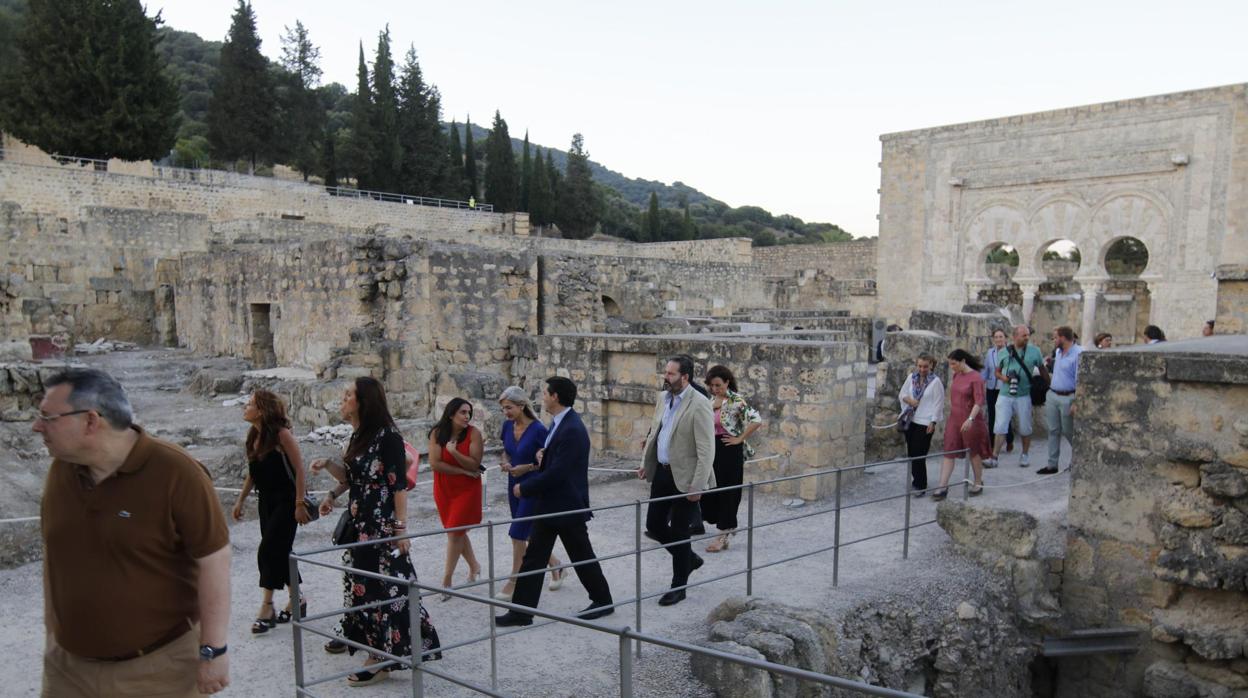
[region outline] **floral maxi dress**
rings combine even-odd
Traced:
[[[350,540],[361,542],[395,536],[395,493],[406,486],[403,437],[391,426],[381,429],[360,456],[345,461],[350,491]],[[395,656],[411,655],[411,634],[406,585],[346,573],[344,577],[345,607],[359,606],[386,599],[395,599],[391,603],[345,614],[341,623],[342,636]],[[415,580],[416,576],[409,555],[395,554],[397,548],[390,543],[379,546],[360,546],[343,551],[343,563],[347,566],[405,580]],[[424,660],[439,659],[441,654],[433,651],[441,646],[436,632],[423,605],[420,610],[422,655]]]

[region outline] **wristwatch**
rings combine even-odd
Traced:
[[[215,647],[206,644],[199,647],[199,656],[201,660],[210,661],[220,656],[224,655],[227,651],[227,645],[223,645],[219,647]]]

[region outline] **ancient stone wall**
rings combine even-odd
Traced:
[[[658,396],[663,363],[671,356],[685,352],[695,358],[695,373],[701,377],[709,365],[724,363],[735,372],[743,395],[759,410],[767,424],[751,439],[760,457],[780,456],[747,466],[747,479],[756,480],[862,463],[863,443],[861,421],[866,399],[867,347],[853,342],[817,341],[819,333],[809,333],[810,341],[755,335],[736,337],[707,335],[639,336],[566,334],[516,338],[512,340],[512,380],[535,392],[550,375],[564,375],[578,384],[578,410],[583,415],[595,448],[640,459],[641,441],[648,432]],[[812,500],[824,498],[835,490],[832,477],[820,477],[784,484],[780,491]]]
[[[851,241],[813,245],[784,245],[754,248],[753,259],[764,272],[779,276],[806,270],[821,271],[838,280],[857,279],[877,279],[877,238],[863,238]]]
[[[1110,351],[1085,352],[1081,361],[1069,513],[1069,529],[1061,602],[1069,629],[1132,626],[1144,635],[1139,654],[1064,660],[1059,673],[1059,696],[1230,696],[1248,686],[1248,463],[1248,338],[1237,335]]]
[[[887,135],[883,136],[879,258],[881,271],[905,259],[912,269],[881,285],[880,314],[895,322],[915,307],[954,311],[991,281],[982,263],[988,250],[1001,243],[1016,247],[1021,261],[1012,281],[1033,297],[1046,278],[1040,260],[1050,241],[1067,238],[1077,245],[1084,260],[1074,278],[1087,288],[1110,278],[1103,261],[1110,244],[1128,235],[1142,241],[1149,250],[1149,265],[1142,276],[1152,295],[1151,320],[1174,337],[1195,336],[1214,311],[1215,282],[1211,277],[1227,246],[1244,237],[1244,202],[1235,196],[1248,186],[1248,103],[1244,84]]]

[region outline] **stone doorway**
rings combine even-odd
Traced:
[[[271,303],[254,303],[250,305],[251,315],[251,360],[255,368],[268,368],[275,367],[277,363],[274,348],[274,339],[271,320]]]

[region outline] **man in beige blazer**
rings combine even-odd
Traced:
[[[639,478],[651,481],[651,498],[685,495],[648,504],[646,527],[651,537],[664,544],[683,542],[666,548],[673,558],[672,588],[660,598],[659,604],[666,606],[678,603],[686,598],[685,588],[690,573],[702,565],[702,559],[693,552],[689,540],[690,525],[702,492],[715,486],[713,464],[715,451],[713,413],[709,400],[691,386],[693,363],[688,356],[677,356],[665,363],[664,390],[656,405],[654,419],[645,447]]]

